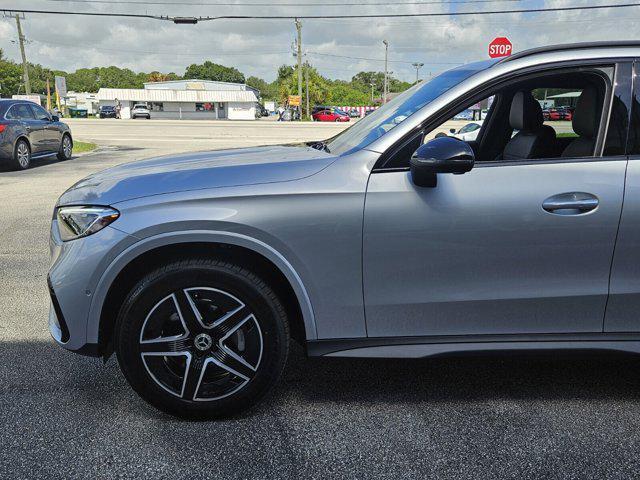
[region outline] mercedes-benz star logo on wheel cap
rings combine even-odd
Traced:
[[[197,335],[194,339],[194,344],[197,349],[203,351],[208,350],[212,345],[212,341],[211,337],[207,334],[203,333]]]

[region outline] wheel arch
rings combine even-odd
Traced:
[[[33,153],[32,145],[27,134],[23,133],[19,133],[21,134],[18,134],[13,144],[13,151],[15,152],[16,147],[18,143],[20,140],[24,140],[27,144],[31,152]]]
[[[314,315],[308,293],[300,277],[285,257],[270,246],[260,241],[243,235],[224,232],[195,234],[192,232],[183,232],[183,234],[163,235],[138,242],[127,249],[114,260],[102,276],[95,291],[89,314],[87,334],[88,340],[96,339],[103,356],[108,357],[113,351],[112,341],[115,323],[119,308],[130,290],[145,273],[168,261],[192,256],[212,256],[235,262],[254,271],[269,283],[284,304],[290,324],[292,337],[304,346],[307,340],[317,339],[317,333]]]

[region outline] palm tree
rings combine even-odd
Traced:
[[[168,79],[168,75],[162,73],[157,71],[156,71],[149,73],[148,80],[150,82],[160,82],[167,81]]]

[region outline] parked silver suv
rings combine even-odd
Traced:
[[[307,144],[251,148],[163,157],[122,165],[93,175],[71,187],[57,202],[51,233],[52,266],[48,277],[52,300],[50,327],[55,340],[70,351],[107,357],[115,350],[126,379],[144,399],[166,412],[185,417],[216,417],[249,408],[273,387],[285,366],[290,338],[297,340],[313,356],[422,357],[460,352],[535,349],[601,349],[640,352],[640,257],[640,112],[636,57],[640,56],[640,43],[568,45],[528,51],[503,60],[467,64],[415,86],[332,139]],[[476,139],[469,142],[450,137],[430,138],[458,113],[489,98],[493,101]],[[544,123],[539,101],[540,93],[553,88],[579,92],[573,122]]]
[[[132,119],[141,118],[151,119],[150,111],[147,105],[145,104],[135,104],[132,109],[131,111],[131,115]]]

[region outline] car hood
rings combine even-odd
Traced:
[[[336,157],[325,152],[310,147],[288,146],[272,146],[194,153],[161,157],[123,164],[94,174],[76,183],[59,198],[58,205],[84,204],[107,205],[147,196],[193,190],[290,181],[314,175],[335,161]]]

